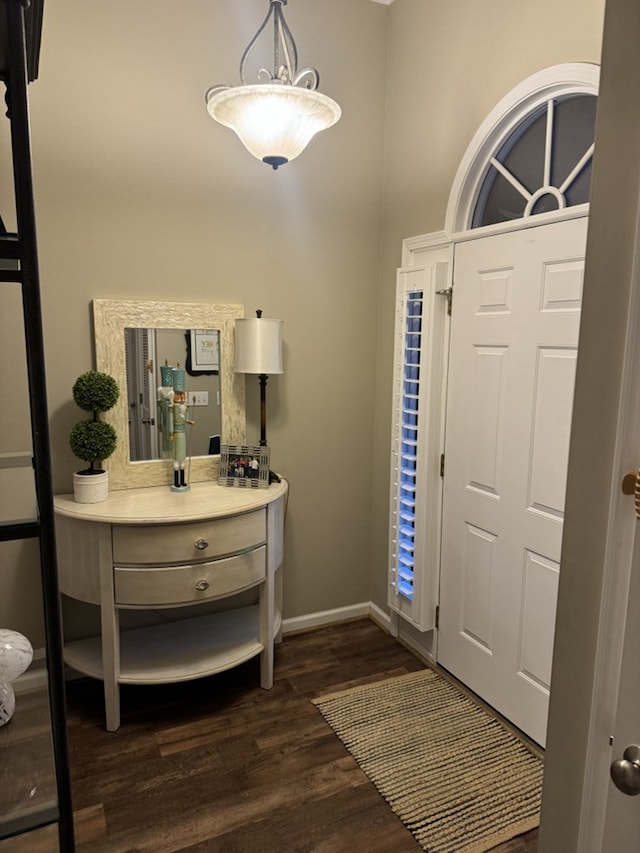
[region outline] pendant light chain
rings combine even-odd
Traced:
[[[295,41],[284,17],[282,6],[286,4],[287,0],[270,0],[270,6],[265,18],[243,53],[240,63],[239,74],[242,85],[246,85],[245,67],[248,55],[264,31],[269,21],[273,17],[274,30],[273,35],[273,47],[274,61],[272,73],[262,67],[258,72],[258,78],[263,73],[269,76],[272,83],[280,82],[287,83],[296,80],[298,59]],[[316,81],[320,78],[314,69],[305,69],[305,73],[314,72]],[[281,50],[284,55],[284,65],[280,65],[280,56]]]

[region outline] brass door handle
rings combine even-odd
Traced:
[[[622,492],[626,495],[634,495],[636,517],[640,520],[640,469],[639,471],[627,473],[623,478],[622,485]]]
[[[632,796],[640,795],[640,746],[636,745],[630,745],[625,749],[623,758],[613,762],[611,766],[611,777],[617,788],[625,794]]]

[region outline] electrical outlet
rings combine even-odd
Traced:
[[[209,395],[207,391],[189,391],[188,396],[188,401],[190,405],[195,406],[207,406],[209,401],[208,400]]]

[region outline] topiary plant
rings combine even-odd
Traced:
[[[113,453],[117,444],[117,433],[112,425],[100,420],[99,416],[113,407],[119,398],[119,388],[114,378],[107,374],[91,370],[79,376],[73,387],[73,399],[81,409],[92,413],[92,418],[76,423],[72,429],[69,438],[71,449],[78,458],[90,464],[89,468],[77,473],[86,474],[94,474],[101,473],[100,464]]]

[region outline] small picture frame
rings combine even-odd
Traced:
[[[270,449],[265,446],[221,445],[220,452],[220,460],[219,481],[220,485],[242,488],[258,488],[269,487],[269,471]]]

